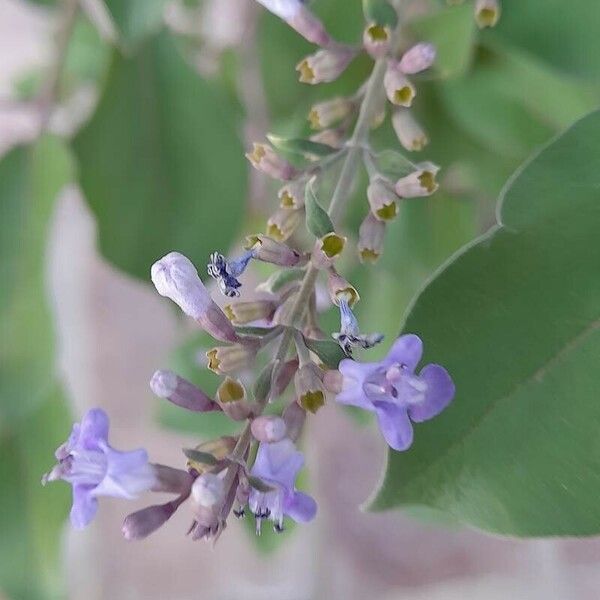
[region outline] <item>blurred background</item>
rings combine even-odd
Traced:
[[[182,466],[181,448],[227,431],[229,424],[217,418],[194,418],[163,406],[151,394],[147,383],[155,369],[169,365],[210,390],[217,379],[198,366],[197,357],[209,342],[194,332],[148,284],[150,264],[170,249],[185,252],[201,267],[211,251],[236,252],[243,235],[260,229],[277,204],[272,183],[249,168],[242,154],[246,146],[270,133],[305,135],[309,108],[318,99],[354,91],[369,72],[370,60],[361,56],[336,83],[315,87],[299,85],[293,65],[313,48],[252,0],[82,0],[74,18],[69,0],[0,0],[0,320],[2,337],[0,383],[0,598],[15,599],[307,599],[448,600],[457,598],[596,599],[600,585],[600,542],[593,539],[506,540],[445,523],[421,511],[366,514],[359,509],[377,483],[385,456],[385,445],[374,427],[329,403],[309,424],[304,443],[308,466],[305,483],[320,503],[319,517],[308,526],[293,528],[283,536],[255,538],[246,524],[233,521],[215,548],[184,538],[190,520],[184,509],[152,537],[137,544],[123,540],[119,528],[124,515],[148,502],[103,501],[97,518],[83,533],[70,530],[65,522],[70,503],[67,485],[40,486],[40,477],[52,464],[52,451],[67,437],[71,422],[91,406],[101,406],[111,415],[113,444],[119,448],[147,447],[153,461]],[[416,111],[431,140],[422,157],[442,165],[441,191],[431,198],[403,205],[400,218],[388,228],[384,256],[374,270],[350,261],[347,266],[361,294],[363,330],[399,331],[406,305],[428,277],[448,256],[494,224],[495,203],[508,176],[538,147],[600,102],[600,3],[596,0],[504,0],[499,27],[481,32],[474,26],[472,2],[451,6],[432,0],[406,0],[407,35],[438,44],[437,69],[417,79]],[[313,6],[337,40],[359,42],[364,22],[359,0],[315,0]],[[346,227],[351,235],[367,212],[364,174],[359,176]],[[376,134],[375,145],[400,148],[388,121]],[[247,280],[258,282],[261,272],[253,271]]]

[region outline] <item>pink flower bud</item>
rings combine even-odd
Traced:
[[[218,374],[222,374],[234,372],[242,370],[251,366],[255,359],[258,348],[258,343],[245,338],[244,344],[236,344],[229,346],[221,346],[213,348],[206,353],[208,360],[208,368]]]
[[[226,305],[223,310],[231,322],[237,325],[242,325],[263,319],[270,320],[278,304],[270,300],[255,300],[257,301],[239,302],[232,304]]]
[[[346,128],[343,126],[337,128],[329,129],[325,129],[317,133],[310,136],[310,140],[316,142],[324,144],[336,149],[340,149],[344,144],[346,133]]]
[[[383,243],[385,232],[385,222],[377,219],[370,211],[361,224],[359,230],[359,239],[357,248],[359,253],[359,258],[362,263],[372,263],[376,262],[383,252]]]
[[[374,58],[384,57],[390,48],[391,31],[389,27],[375,23],[370,23],[365,29],[363,35],[363,45],[368,54]]]
[[[308,362],[303,365],[301,365],[295,376],[295,384],[297,397],[297,401],[301,407],[312,413],[316,413],[325,403],[325,398],[324,387],[322,382],[323,372],[318,366],[311,362]]]
[[[313,105],[309,113],[308,118],[313,129],[321,129],[326,128],[351,115],[355,108],[355,103],[350,99],[342,97],[336,97]]]
[[[191,495],[194,502],[199,506],[210,508],[216,506],[224,500],[225,490],[223,479],[217,475],[210,473],[205,473],[196,478],[192,487]]]
[[[315,84],[334,81],[339,77],[356,55],[356,50],[340,45],[323,49],[303,59],[297,64],[296,69],[299,73],[299,80],[304,83]]]
[[[277,442],[283,439],[286,435],[286,425],[283,419],[280,417],[269,415],[264,415],[252,420],[251,429],[252,434],[257,441],[269,443]]]
[[[392,220],[397,216],[398,210],[397,202],[398,198],[390,181],[380,175],[376,175],[371,180],[367,189],[367,195],[371,211],[376,218],[383,221],[388,221]]]
[[[285,362],[277,371],[275,379],[273,383],[272,396],[277,397],[281,395],[286,390],[298,368],[298,359],[295,358]]]
[[[268,219],[266,232],[268,236],[278,242],[283,242],[291,236],[300,224],[304,215],[304,209],[295,210],[280,208]]]
[[[165,465],[155,464],[152,467],[155,473],[156,481],[151,491],[158,492],[172,493],[181,496],[185,496],[189,495],[194,479],[187,471],[170,467]]]
[[[167,297],[177,304],[183,312],[193,318],[213,337],[220,340],[234,342],[238,340],[238,336],[230,322],[213,300],[199,277],[196,269],[188,258],[177,252],[171,252],[155,263],[151,269],[151,279],[160,295]]]
[[[399,68],[396,62],[390,61],[384,77],[384,85],[387,97],[392,104],[406,107],[410,107],[416,94],[415,88],[405,75]]]
[[[303,266],[306,261],[306,257],[299,252],[280,242],[265,235],[259,234],[246,237],[246,248],[254,251],[255,259],[265,262],[286,267],[296,267]]]
[[[417,170],[410,174],[398,180],[395,185],[395,192],[402,198],[408,198],[428,196],[434,193],[439,187],[435,179],[436,175],[439,170],[438,166],[430,162],[425,162],[417,165]]]
[[[122,533],[126,540],[131,541],[144,539],[162,526],[174,513],[179,506],[178,502],[174,501],[161,505],[150,506],[135,512],[127,516],[123,522]]]
[[[203,412],[220,410],[217,404],[205,393],[190,382],[169,370],[159,370],[155,372],[150,381],[150,386],[154,394],[161,398],[167,399],[173,403],[185,409],[197,412]]]
[[[411,151],[421,151],[428,143],[428,139],[426,134],[419,124],[414,118],[410,110],[403,108],[398,108],[393,112],[392,119],[392,123],[397,136],[400,142],[405,149]]]
[[[287,433],[288,438],[293,441],[296,441],[300,435],[306,418],[306,410],[300,406],[297,402],[292,402],[284,411],[282,417],[286,425]]]
[[[436,57],[436,49],[434,45],[430,43],[418,43],[403,54],[398,65],[400,70],[406,74],[415,74],[430,68]]]
[[[342,391],[343,383],[343,377],[339,370],[329,370],[324,373],[323,382],[324,386],[328,392],[332,393],[337,394]]]
[[[245,420],[256,411],[256,407],[248,401],[245,388],[240,381],[227,377],[219,386],[217,390],[217,397],[219,404],[222,409],[232,420],[239,421]]]
[[[340,298],[341,299],[345,300],[351,308],[360,298],[360,297],[356,289],[343,277],[333,268],[328,271],[328,289],[331,300],[334,305],[339,305]]]
[[[306,180],[302,179],[298,179],[285,185],[279,190],[278,195],[281,207],[287,209],[298,209],[304,207],[305,197]]]
[[[325,269],[330,267],[334,260],[336,260],[341,254],[345,246],[346,238],[338,235],[334,232],[330,232],[321,238],[316,240],[311,256],[311,260],[314,266],[320,269]]]
[[[251,163],[255,168],[276,179],[287,181],[295,179],[299,175],[299,171],[287,161],[281,157],[268,145],[259,143],[253,143],[253,151],[246,153],[246,156]]]

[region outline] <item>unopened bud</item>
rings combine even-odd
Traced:
[[[306,183],[306,179],[298,179],[283,186],[278,192],[278,197],[280,201],[280,207],[287,209],[298,209],[303,207],[304,203]]]
[[[189,494],[191,486],[194,480],[188,471],[174,468],[165,465],[155,464],[152,466],[155,476],[155,483],[151,491],[158,492],[173,493],[181,496]]]
[[[375,23],[370,23],[365,29],[363,35],[363,44],[365,49],[369,55],[375,58],[379,58],[386,55],[390,47],[391,29],[387,26]]]
[[[376,218],[383,221],[389,221],[393,219],[397,216],[398,210],[397,202],[398,198],[394,190],[393,185],[389,180],[379,175],[375,175],[371,180],[367,189],[367,196],[371,211]]]
[[[302,430],[306,417],[306,410],[296,402],[292,402],[284,411],[282,417],[286,425],[287,437],[294,442],[298,439]]]
[[[478,26],[480,28],[494,27],[497,23],[500,17],[501,9],[499,0],[477,0],[475,4],[475,19]]]
[[[190,260],[182,254],[175,252],[171,252],[155,263],[151,269],[151,279],[160,295],[167,297],[177,304],[183,312],[193,318],[212,336],[219,340],[235,342],[238,337],[230,322],[213,300],[199,277],[196,269]]]
[[[286,390],[297,370],[299,362],[297,358],[295,358],[285,362],[277,371],[275,379],[273,383],[272,396],[274,397],[278,397]]]
[[[293,180],[299,175],[299,171],[291,164],[276,153],[271,146],[260,143],[253,143],[253,151],[246,153],[246,156],[253,166],[257,169],[274,178],[286,181]]]
[[[296,69],[299,73],[299,80],[304,83],[315,84],[334,81],[339,77],[356,55],[355,50],[344,46],[331,47],[320,50],[302,60],[297,64]]]
[[[321,238],[317,239],[311,256],[311,259],[314,266],[320,269],[328,268],[332,264],[334,260],[338,258],[342,252],[345,246],[346,238],[338,235],[334,232],[330,232]]]
[[[317,365],[311,362],[307,362],[299,368],[295,376],[295,385],[298,402],[302,408],[314,414],[324,405],[325,399],[324,387],[322,380],[323,373]]]
[[[171,402],[185,409],[197,412],[203,412],[219,410],[218,405],[206,394],[192,383],[169,370],[158,370],[153,375],[150,381],[150,386],[154,394],[159,397],[167,399]]]
[[[192,499],[197,506],[207,508],[211,508],[220,504],[224,499],[225,491],[223,479],[217,475],[210,473],[204,473],[195,479],[191,493]]]
[[[253,364],[258,346],[258,344],[249,342],[242,344],[236,344],[229,346],[222,346],[213,348],[206,353],[208,360],[208,368],[218,374],[224,374],[239,371],[249,367]]]
[[[262,234],[257,234],[246,237],[246,247],[253,249],[255,258],[261,261],[285,267],[294,267],[303,266],[306,261],[306,256],[284,244],[272,238]]]
[[[399,108],[393,112],[392,119],[392,123],[397,136],[400,142],[405,149],[411,151],[421,151],[428,143],[428,139],[426,134],[414,117],[409,109]]]
[[[400,70],[406,74],[415,74],[430,68],[435,60],[436,56],[436,47],[430,43],[418,43],[403,54],[398,65]]]
[[[373,263],[377,261],[383,252],[383,245],[386,223],[375,217],[370,211],[361,224],[359,230],[358,252],[361,263]]]
[[[329,392],[334,394],[338,394],[342,389],[343,381],[343,377],[339,370],[329,370],[324,373],[323,382],[325,389]]]
[[[283,439],[286,435],[286,425],[283,419],[280,417],[269,415],[264,415],[252,420],[251,429],[252,434],[257,441],[269,443],[277,442]]]
[[[270,319],[277,307],[277,303],[269,300],[255,300],[257,301],[239,302],[227,305],[223,308],[225,313],[233,324],[240,325],[263,319]]]
[[[339,149],[343,146],[345,139],[346,131],[346,127],[337,127],[339,128],[325,129],[317,133],[310,136],[310,140],[319,143],[325,144],[335,149]]]
[[[336,97],[313,105],[308,115],[308,119],[312,128],[317,130],[329,127],[347,117],[353,112],[355,105],[353,101],[347,98],[341,97]]]
[[[280,208],[268,219],[266,234],[276,241],[282,242],[288,239],[298,227],[302,220],[304,213],[302,209],[296,210],[284,209]]]
[[[402,198],[408,198],[428,196],[434,193],[439,187],[435,179],[436,175],[439,170],[438,166],[429,162],[425,162],[417,165],[417,170],[410,174],[398,180],[395,185],[395,190],[398,196]]]
[[[412,84],[402,71],[398,67],[397,63],[390,61],[387,68],[384,78],[384,85],[387,97],[392,104],[406,107],[410,107],[416,94],[416,90]]]
[[[147,537],[166,523],[168,519],[172,516],[180,504],[176,502],[169,502],[165,504],[150,506],[135,512],[127,516],[124,521],[122,527],[122,533],[127,541],[141,540]]]
[[[217,399],[222,410],[233,420],[238,421],[242,421],[248,418],[255,408],[248,401],[246,395],[246,391],[242,383],[238,380],[234,380],[228,377],[219,385],[217,392]]]
[[[351,308],[360,298],[360,297],[356,289],[343,277],[332,268],[328,273],[328,289],[331,300],[336,306],[339,305],[340,300],[346,301]]]

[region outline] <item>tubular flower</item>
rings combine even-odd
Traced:
[[[115,450],[108,444],[109,418],[102,409],[91,409],[84,416],[81,423],[75,423],[68,440],[56,450],[55,456],[59,463],[41,479],[43,483],[60,479],[64,480],[71,484],[73,489],[73,501],[70,517],[72,525],[77,528],[83,528],[89,524],[97,512],[97,496],[109,496],[128,499],[136,498],[141,492],[148,491],[158,483],[154,469],[149,463],[146,451],[142,449],[125,452]]]
[[[439,414],[453,399],[455,392],[455,386],[448,372],[438,364],[428,364],[416,375],[415,370],[422,356],[422,341],[417,335],[408,334],[398,338],[382,361],[370,363],[359,363],[349,359],[341,361],[339,369],[343,376],[342,391],[335,397],[339,403],[358,407],[376,413],[384,439],[394,450],[407,450],[413,442],[413,429],[411,421],[420,422],[428,420]]]
[[[251,471],[251,475],[263,481],[271,490],[262,492],[252,487],[249,497],[248,504],[256,519],[257,534],[260,534],[262,519],[270,519],[273,523],[274,530],[278,532],[283,531],[283,521],[286,516],[291,518],[295,521],[303,523],[311,520],[316,516],[317,506],[315,500],[310,496],[296,490],[295,483],[297,475],[304,463],[304,458],[290,439],[286,438],[274,443],[260,443],[255,462]]]

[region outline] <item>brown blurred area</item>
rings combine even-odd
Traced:
[[[515,540],[494,538],[472,530],[451,530],[419,522],[399,513],[365,514],[358,508],[376,484],[386,450],[375,430],[360,427],[330,403],[308,427],[311,443],[307,455],[312,491],[320,504],[318,518],[308,526],[297,527],[277,552],[269,555],[258,554],[242,525],[233,521],[214,549],[184,537],[190,518],[183,509],[166,526],[144,542],[128,543],[120,535],[120,522],[131,506],[115,500],[103,502],[97,520],[83,533],[65,529],[64,541],[69,597],[75,600],[115,599],[298,600],[320,599],[345,600],[416,600],[525,599],[594,600],[600,596],[600,542],[592,540]],[[164,364],[169,350],[181,336],[173,312],[149,287],[114,270],[98,255],[94,220],[76,188],[65,190],[57,206],[48,256],[52,297],[58,325],[61,367],[77,414],[92,406],[103,406],[111,415],[115,446],[148,448],[154,461],[175,464],[181,460],[180,447],[194,441],[159,428],[152,417],[157,406],[146,385],[154,370]],[[0,0],[0,153],[36,134],[36,117],[32,108],[10,99],[15,76],[32,66],[48,63],[52,26],[48,12],[20,0]],[[249,0],[214,0],[206,13],[230,10],[243,17],[250,11]],[[230,43],[239,43],[242,34],[226,30],[214,27]],[[264,119],[264,109],[258,104],[248,111],[252,118]],[[260,90],[247,93],[246,102],[261,102]]]

